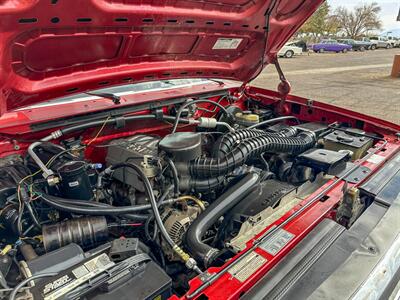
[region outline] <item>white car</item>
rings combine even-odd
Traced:
[[[389,42],[390,44],[391,42],[392,48],[400,47],[400,39],[394,38],[396,37],[388,36],[387,37],[387,38]]]
[[[295,55],[301,55],[302,53],[302,48],[300,47],[295,46],[287,44],[285,44],[280,50],[278,53],[278,56],[281,57],[291,58]]]

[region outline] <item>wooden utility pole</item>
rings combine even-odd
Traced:
[[[391,76],[396,78],[399,77],[400,77],[400,54],[396,54],[398,55],[395,55],[392,69]]]
[[[394,58],[393,65],[392,69],[391,76],[396,78],[400,77],[400,54],[396,54]],[[400,22],[400,7],[399,9],[399,13],[396,20]]]

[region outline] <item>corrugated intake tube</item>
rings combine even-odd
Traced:
[[[232,132],[225,134],[222,138],[219,145],[218,154],[219,157],[222,157],[232,151],[234,147],[244,140],[255,137],[262,136],[270,136],[291,137],[297,135],[297,129],[294,127],[288,127],[279,132],[267,132],[263,130],[255,129],[242,129]]]
[[[249,138],[242,141],[230,152],[220,158],[201,158],[201,157],[189,162],[188,166],[192,177],[197,178],[211,178],[225,175],[231,172],[236,168],[244,164],[248,159],[256,157],[265,152],[285,153],[294,154],[301,153],[313,147],[316,142],[316,138],[314,134],[310,132],[302,132],[295,137],[286,137],[266,135]]]

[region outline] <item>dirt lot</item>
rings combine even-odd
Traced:
[[[380,50],[361,52],[338,53],[308,54],[290,59],[280,58],[281,66],[292,85],[292,94],[336,105],[381,118],[400,124],[400,80],[389,77],[394,56],[400,53],[400,49],[391,49],[389,50]],[[258,78],[254,80],[253,85],[275,90],[279,81],[274,66],[268,66]]]

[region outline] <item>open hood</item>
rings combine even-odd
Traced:
[[[130,82],[189,77],[223,78],[247,82],[256,76],[265,65],[273,61],[278,51],[317,8],[323,0],[193,0],[189,1],[123,0],[2,0],[0,7],[0,113],[72,93]]]

